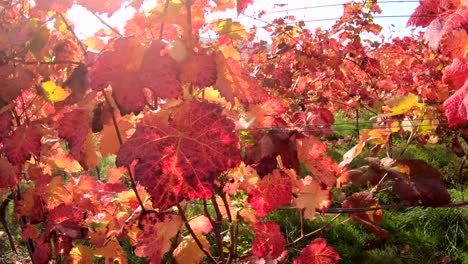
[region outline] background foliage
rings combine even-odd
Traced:
[[[278,18],[264,26],[271,34],[271,43],[255,40],[255,28],[245,29],[237,22],[225,19],[206,24],[206,14],[235,8],[240,15],[252,1],[159,0],[150,11],[141,9],[142,1],[124,2],[138,10],[122,32],[110,27],[85,40],[78,39],[66,13],[75,3],[96,14],[116,12],[124,1],[52,0],[21,1],[9,0],[0,3],[0,217],[7,243],[20,255],[27,254],[33,263],[116,263],[202,263],[322,263],[353,262],[364,259],[370,263],[386,260],[392,263],[467,261],[464,233],[468,227],[466,211],[452,207],[465,206],[468,92],[467,29],[467,2],[459,0],[421,1],[407,25],[427,27],[427,33],[379,41],[365,39],[362,33],[379,35],[381,28],[373,19],[381,10],[376,0],[343,4],[343,14],[330,30],[312,30],[292,16]],[[201,37],[204,32],[215,32],[218,38],[208,41]],[[428,209],[412,207],[445,207]]]

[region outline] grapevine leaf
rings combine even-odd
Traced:
[[[110,16],[114,13],[120,9],[121,5],[124,1],[125,0],[102,0],[98,1],[90,0],[78,0],[77,2],[93,13],[106,13]]]
[[[89,115],[87,111],[82,109],[76,109],[72,111],[65,114],[60,121],[58,129],[59,136],[64,139],[68,141],[70,148],[70,154],[77,160],[81,160],[81,149],[83,145],[86,141],[87,136],[91,130],[90,123],[90,119]]]
[[[446,55],[452,58],[460,57],[461,58],[467,54],[468,50],[468,32],[464,29],[457,29],[447,33],[445,41],[442,41],[440,49],[442,54]]]
[[[297,139],[296,142],[298,157],[305,165],[310,172],[321,182],[325,184],[330,187],[334,186],[336,182],[337,176],[339,172],[339,167],[329,156],[323,155],[326,154],[327,148],[324,144],[314,137],[310,136],[309,137]]]
[[[70,93],[65,90],[61,87],[56,85],[57,84],[53,81],[48,81],[41,83],[41,85],[45,99],[50,102],[53,103],[65,100],[70,94]]]
[[[209,219],[204,215],[199,215],[195,217],[194,217],[189,221],[189,225],[190,225],[193,231],[204,234],[208,234],[213,228],[213,227]]]
[[[38,126],[34,124],[30,126],[23,125],[19,127],[9,136],[3,140],[3,144],[4,151],[9,161],[14,165],[19,165],[30,159],[31,155],[39,156],[41,149],[41,136],[38,130]]]
[[[47,221],[47,232],[55,231],[59,234],[68,236],[75,239],[81,237],[81,228],[80,223],[83,219],[84,213],[78,209],[70,205],[61,204],[49,211]]]
[[[425,1],[421,1],[419,6],[414,10],[409,19],[407,23],[407,26],[418,26],[427,27],[435,18],[438,13],[438,2],[440,1],[436,1],[424,0]]]
[[[379,227],[383,219],[382,214],[382,210],[374,210],[361,213],[354,213],[350,214],[351,217],[369,229],[373,233],[382,239],[386,239],[389,235],[388,231]],[[358,193],[354,193],[351,197],[347,198],[342,204],[344,208],[361,208],[378,207],[379,205],[378,200],[373,197],[373,193],[367,191],[363,191]]]
[[[461,88],[464,84],[467,78],[468,74],[468,58],[455,58],[452,63],[452,64],[446,67],[443,72],[443,80],[452,82],[456,88]]]
[[[111,123],[105,125],[101,132],[101,136],[99,140],[100,146],[100,151],[103,156],[111,154],[117,154],[120,148],[120,144],[114,125]],[[135,127],[134,123],[126,119],[121,118],[117,123],[117,126],[123,143],[127,142],[127,132]]]
[[[254,224],[250,227],[255,234],[252,246],[252,253],[257,256],[262,257],[270,256],[273,258],[278,258],[283,252],[285,248],[285,239],[281,233],[279,225],[273,221],[268,221],[264,222],[258,222]]]
[[[13,122],[13,117],[11,113],[7,111],[0,114],[0,143],[2,142],[3,138],[9,134],[11,130]]]
[[[72,263],[93,263],[93,259],[95,255],[95,249],[92,248],[85,245],[79,244],[78,244],[73,247],[69,253],[70,258]]]
[[[90,83],[94,90],[101,90],[110,84],[113,89],[113,95],[122,115],[132,112],[137,113],[143,110],[146,102],[145,98],[144,89],[148,88],[152,91],[153,95],[163,98],[173,98],[181,95],[182,91],[180,84],[177,78],[178,71],[176,62],[171,58],[167,56],[161,56],[161,52],[164,46],[161,42],[154,42],[151,46],[147,48],[140,43],[135,37],[129,37],[127,38],[119,38],[110,43],[110,48],[101,54],[90,71]]]
[[[83,169],[81,165],[75,159],[68,155],[64,153],[58,153],[48,157],[48,163],[59,169],[60,169],[67,173],[74,173],[81,172]]]
[[[52,254],[52,248],[50,243],[44,242],[43,243],[44,238],[42,238],[36,245],[33,255],[33,259],[34,263],[48,263],[51,258]]]
[[[457,8],[454,12],[444,16],[439,16],[431,22],[424,36],[425,40],[427,41],[430,48],[438,52],[440,45],[442,41],[455,41],[452,39],[447,37],[448,33],[459,28],[466,28],[465,24],[468,16],[468,7]]]
[[[231,58],[225,58],[221,51],[216,54],[217,71],[218,75],[215,87],[222,95],[228,101],[234,104],[236,98],[242,103],[248,105],[248,104],[261,103],[267,101],[269,97],[266,91],[260,86],[256,80],[245,71],[237,61]]]
[[[411,93],[406,96],[402,96],[398,95],[393,97],[389,99],[384,102],[385,106],[384,109],[389,113],[381,115],[379,116],[385,117],[399,115],[404,114],[410,110],[418,104],[419,98],[415,95]]]
[[[161,263],[164,254],[170,249],[171,243],[170,239],[176,235],[180,231],[182,224],[182,217],[169,213],[160,213],[153,211],[147,211],[141,215],[139,221],[139,226],[141,231],[137,239],[137,246],[134,253],[138,256],[145,257],[152,263]]]
[[[192,236],[185,236],[177,247],[174,251],[173,255],[177,263],[200,263],[205,256],[202,250],[200,249]],[[198,239],[204,247],[205,249],[209,249],[210,247],[209,243],[205,236],[201,234],[196,234]]]
[[[284,167],[289,168],[299,169],[299,161],[297,155],[296,144],[294,143],[297,131],[292,131],[276,129],[272,129],[266,132],[261,131],[252,133],[257,143],[246,145],[246,151],[244,160],[247,165],[251,165],[258,173],[261,177],[273,171],[277,166],[277,156],[280,156]]]
[[[259,217],[263,217],[283,205],[288,205],[291,203],[292,195],[292,186],[291,177],[280,170],[274,170],[273,172],[263,177],[257,184],[256,188],[252,189],[248,192],[249,196],[248,201],[256,211]]]
[[[451,198],[447,190],[442,183],[442,176],[440,172],[422,160],[404,159],[400,159],[395,162],[396,171],[392,169],[389,174],[395,180],[392,190],[398,194],[403,199],[407,200],[410,204],[415,205],[420,203],[424,206],[434,207],[446,205],[446,204],[450,203]]]
[[[42,10],[47,11],[51,10],[53,11],[65,13],[73,4],[73,0],[37,0],[36,3],[36,7]]]
[[[286,111],[285,107],[275,98],[270,98],[269,100],[263,103],[257,104],[253,104],[249,106],[249,110],[241,119],[241,124],[246,128],[260,128],[271,127],[275,125],[277,119],[279,119],[280,115]]]
[[[52,178],[52,179],[45,189],[44,193],[41,196],[45,203],[45,206],[50,210],[62,204],[71,205],[73,198],[70,192],[63,187],[62,180],[61,176],[57,176]]]
[[[20,95],[23,89],[28,89],[34,85],[33,74],[29,71],[21,67],[16,67],[12,65],[2,65],[0,68],[0,87],[2,87],[0,90],[0,99],[2,99],[6,102],[10,102]]]
[[[105,244],[105,246],[96,249],[95,254],[97,256],[101,256],[105,258],[109,263],[111,263],[128,264],[127,259],[124,254],[124,252],[118,240],[115,237],[111,239]]]
[[[216,26],[216,31],[221,35],[227,36],[228,37],[232,39],[239,40],[244,39],[247,33],[244,27],[241,23],[237,21],[233,21],[232,19],[221,19]]]
[[[443,105],[450,127],[460,124],[466,123],[468,120],[468,79],[467,77],[464,86],[462,87],[446,100]]]
[[[18,181],[18,180],[14,166],[5,158],[3,157],[1,158],[0,159],[0,188],[2,188],[15,187]]]
[[[214,55],[204,54],[193,54],[181,63],[181,81],[185,83],[193,83],[197,87],[202,88],[216,84],[217,73],[215,57]]]
[[[253,0],[236,0],[237,6],[237,13],[238,15],[243,14],[245,10],[248,6],[248,5],[253,3]]]
[[[299,258],[294,259],[294,264],[331,264],[338,263],[340,259],[338,252],[333,248],[327,245],[327,241],[323,238],[318,238],[313,241],[305,248],[302,250]]]
[[[323,187],[326,187],[314,180],[309,175],[304,178],[296,181],[293,191],[295,195],[293,202],[294,207],[298,209],[305,209],[304,214],[304,219],[314,220],[316,213],[316,209],[322,210],[329,207],[331,204],[331,196],[330,191]]]
[[[147,188],[152,198],[154,205],[161,208],[167,208],[174,205],[183,199],[210,198],[212,194],[212,188],[215,175],[239,164],[240,160],[237,143],[238,139],[234,132],[234,123],[222,115],[222,108],[214,104],[192,101],[182,104],[173,110],[169,118],[161,113],[148,118],[138,125],[134,134],[120,149],[116,161],[119,166],[131,164],[134,160],[138,160],[135,170],[135,177],[141,184]]]

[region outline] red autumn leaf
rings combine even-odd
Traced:
[[[327,241],[323,238],[318,238],[313,241],[305,248],[301,252],[300,257],[294,259],[294,264],[331,264],[338,263],[340,259],[338,252],[333,248],[327,245]]]
[[[41,136],[38,129],[38,125],[34,124],[30,126],[23,125],[19,127],[9,136],[3,140],[3,145],[4,151],[9,161],[14,165],[19,165],[30,159],[32,155],[39,156],[41,149]]]
[[[252,246],[252,253],[257,256],[261,257],[270,256],[273,258],[278,258],[283,252],[285,248],[285,239],[281,233],[279,225],[273,221],[268,221],[264,222],[258,222],[254,224],[250,227],[255,234]]]
[[[76,160],[80,160],[81,156],[81,149],[86,140],[87,136],[91,129],[90,126],[90,119],[89,115],[87,111],[82,109],[76,109],[72,111],[65,114],[60,121],[58,129],[59,136],[69,142],[70,153]]]
[[[51,258],[52,253],[52,249],[51,244],[47,242],[40,241],[36,244],[34,252],[32,258],[33,256],[34,263],[43,264],[47,264]]]
[[[221,95],[226,98],[226,100],[234,104],[236,98],[242,103],[248,105],[248,104],[261,103],[267,101],[269,97],[267,92],[258,84],[257,80],[248,74],[241,66],[238,61],[237,61],[232,58],[225,58],[221,52],[216,53],[217,72],[218,74],[215,88],[220,91]]]
[[[120,9],[121,5],[126,0],[102,0],[98,1],[92,0],[77,0],[78,4],[82,5],[90,11],[94,13],[106,13],[110,16],[114,13]]]
[[[12,114],[9,112],[7,111],[1,114],[0,115],[0,143],[1,143],[3,138],[8,135],[11,129],[13,118]]]
[[[0,99],[2,99],[6,102],[10,102],[20,95],[22,90],[31,88],[34,84],[33,75],[31,72],[20,66],[16,67],[12,65],[4,65],[0,67],[0,87],[2,87],[0,90]]]
[[[337,176],[340,170],[338,166],[330,157],[326,155],[327,148],[321,141],[311,136],[306,138],[297,139],[296,142],[298,157],[305,165],[310,172],[319,180],[323,183],[330,187],[334,186],[336,182]]]
[[[259,217],[263,217],[283,205],[288,205],[291,203],[292,195],[292,186],[291,177],[280,170],[274,170],[273,172],[267,175],[257,182],[256,188],[252,189],[248,192],[249,196],[248,201],[252,206],[256,212]]]
[[[238,15],[243,14],[245,10],[248,6],[248,5],[253,3],[253,0],[236,0],[237,6],[237,13]]]
[[[84,213],[78,209],[70,205],[61,204],[49,211],[47,222],[47,232],[55,231],[59,234],[68,236],[72,238],[79,238],[81,235],[81,230],[80,223],[83,219]]]
[[[420,4],[413,12],[407,23],[407,26],[419,26],[426,27],[432,22],[439,12],[438,11],[439,0],[436,1],[432,0],[425,0],[420,2]]]
[[[193,54],[181,63],[181,81],[187,83],[193,83],[197,87],[202,88],[216,84],[217,72],[216,65],[215,56],[211,54]]]
[[[255,168],[259,175],[263,176],[273,171],[277,166],[277,155],[281,156],[281,159],[285,168],[290,168],[299,169],[299,161],[298,161],[296,148],[294,140],[297,132],[293,131],[277,129],[272,129],[266,132],[262,131],[252,134],[257,142],[246,146],[246,151],[244,161],[247,165],[250,165]]]
[[[442,206],[450,203],[451,198],[447,190],[444,186],[442,180],[442,176],[440,172],[424,161],[421,160],[405,159],[396,160],[394,165],[397,169],[393,170],[389,170],[389,175],[394,181],[392,189],[397,194],[403,199],[408,201],[412,205],[416,205],[420,204],[424,206],[433,207]]]
[[[334,118],[332,113],[328,109],[322,108],[318,108],[314,107],[314,108],[308,110],[302,114],[301,118],[306,128],[307,133],[319,136],[323,133],[331,135],[333,132],[331,126],[334,122]]]
[[[450,97],[445,101],[443,105],[450,127],[468,122],[468,78],[466,78],[465,84],[457,91]]]
[[[374,210],[361,213],[354,213],[350,214],[351,218],[352,218],[363,225],[367,228],[374,234],[380,238],[384,239],[388,238],[389,232],[379,226],[382,222],[382,210]],[[342,204],[344,208],[361,208],[378,207],[379,205],[378,200],[373,197],[373,193],[367,191],[363,191],[358,193],[354,193],[351,197],[347,198]]]
[[[134,17],[127,21],[125,25],[125,32],[127,35],[131,35],[135,36],[140,39],[150,39],[155,34],[152,32],[161,32],[161,21],[164,21],[161,14],[155,14],[149,17],[141,12],[136,12]],[[166,41],[170,41],[175,40],[179,37],[179,29],[177,25],[171,24],[164,24],[163,29],[162,39]]]
[[[182,225],[182,220],[180,216],[169,213],[161,213],[153,211],[146,211],[140,215],[139,222],[139,227],[142,231],[138,234],[137,241],[137,246],[134,253],[138,256],[146,257],[150,263],[161,263],[163,256],[171,247],[171,239],[179,232]]]
[[[162,208],[167,208],[186,198],[190,199],[201,198],[210,198],[212,194],[212,188],[215,175],[239,164],[240,160],[238,146],[238,139],[234,131],[234,123],[223,116],[221,107],[213,104],[193,101],[187,102],[172,110],[169,116],[162,113],[150,116],[137,126],[136,130],[132,137],[121,147],[117,157],[117,162],[119,166],[131,164],[134,160],[138,160],[135,170],[135,178],[148,189],[153,201],[153,205]]]
[[[73,4],[73,0],[36,0],[36,7],[42,10],[47,11],[51,10],[52,11],[60,12],[65,13]]]
[[[149,88],[155,96],[163,98],[173,98],[179,96],[182,92],[180,84],[177,78],[178,72],[176,62],[171,58],[167,56],[161,56],[161,52],[164,46],[161,42],[155,42],[148,48],[144,46],[135,37],[119,38],[115,40],[110,44],[110,48],[99,56],[90,72],[90,83],[94,90],[101,90],[110,84],[113,90],[113,95],[122,115],[132,112],[136,113],[142,111],[146,102],[144,89]]]
[[[284,113],[286,110],[284,106],[278,100],[274,98],[269,98],[266,102],[258,104],[253,104],[249,106],[247,114],[245,113],[241,121],[241,125],[246,128],[262,128],[271,127],[277,125],[276,123],[277,119],[280,119],[280,115]]]
[[[1,159],[0,157],[0,188],[2,188],[15,187],[18,181],[18,179],[16,175],[16,172],[14,167],[6,158],[2,157]]]
[[[451,81],[454,85],[456,88],[460,88],[463,86],[465,82],[468,78],[468,58],[455,58],[452,63],[452,64],[446,67],[443,72],[443,80],[446,81]]]
[[[460,28],[464,29],[466,27],[465,24],[468,18],[468,7],[462,7],[464,8],[459,8],[449,14],[450,15],[439,16],[431,22],[424,36],[425,40],[427,41],[430,48],[436,51],[440,49],[439,48],[441,41],[455,41],[450,38],[445,38],[448,33],[456,29]]]

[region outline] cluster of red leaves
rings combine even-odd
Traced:
[[[468,122],[468,62],[466,58],[468,52],[468,48],[466,44],[468,41],[468,6],[462,1],[430,1],[426,0],[421,2],[410,18],[407,24],[411,25],[427,27],[425,38],[431,48],[453,59],[452,65],[446,67],[444,71],[444,80],[448,81],[457,91],[449,98],[443,104],[450,126],[462,125]]]

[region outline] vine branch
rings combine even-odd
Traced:
[[[189,232],[195,241],[197,245],[209,259],[211,263],[217,264],[218,263],[214,257],[212,256],[210,252],[205,249],[201,242],[198,238],[195,233],[191,227],[185,214],[185,212],[178,202],[177,207],[179,211],[179,214],[182,218],[184,222],[184,224],[186,228]]]

